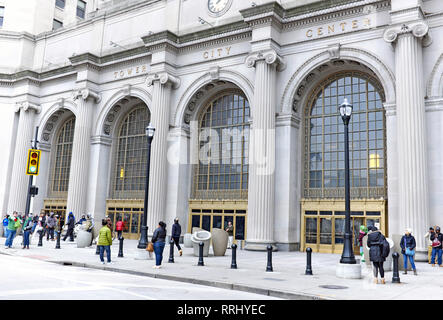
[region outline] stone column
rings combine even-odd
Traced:
[[[67,204],[67,213],[72,212],[78,220],[81,215],[86,213],[89,173],[89,169],[91,142],[91,135],[94,112],[94,107],[96,103],[100,102],[100,96],[89,89],[84,89],[73,92],[73,98],[77,106],[76,118],[74,132],[72,155],[71,162],[69,180]]]
[[[32,147],[31,142],[33,140],[35,131],[34,123],[35,119],[35,115],[41,111],[41,107],[27,102],[18,103],[17,106],[16,112],[20,112],[14,156],[8,206],[7,212],[10,214],[14,211],[24,213],[25,211],[27,197],[28,191],[29,177],[26,173],[28,150]]]
[[[425,107],[424,97],[425,87],[423,77],[423,63],[422,46],[429,44],[428,27],[423,21],[418,23],[391,28],[385,31],[384,39],[389,42],[394,43],[395,47],[397,135],[399,160],[398,165],[399,203],[399,219],[398,223],[401,230],[405,228],[412,228],[417,243],[416,260],[426,259],[425,255],[427,250],[424,235],[429,227],[428,173],[426,155],[427,150],[426,145]]]
[[[246,62],[249,67],[256,67],[254,94],[252,106],[252,121],[250,141],[249,164],[248,212],[247,225],[247,237],[245,249],[250,250],[265,250],[268,244],[274,245],[275,175],[275,147],[276,87],[275,89],[277,68],[279,64],[282,65],[282,60],[273,49],[253,54],[247,57]]]
[[[149,189],[147,215],[148,234],[152,234],[156,228],[159,221],[164,221],[168,226],[173,222],[165,221],[167,181],[168,174],[167,170],[168,166],[168,161],[167,157],[170,108],[170,98],[173,87],[175,90],[180,84],[180,80],[167,73],[153,74],[147,78],[147,83],[148,87],[152,86],[152,101],[150,122],[155,129],[154,139],[152,140],[150,166]]]

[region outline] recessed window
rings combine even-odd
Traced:
[[[4,26],[3,25],[4,13],[4,7],[0,6],[0,27]]]
[[[53,21],[53,30],[56,30],[62,27],[63,27],[63,23],[62,22],[55,19]]]
[[[83,19],[85,18],[86,6],[86,2],[81,0],[78,0],[77,5],[77,17],[79,17]]]
[[[56,0],[56,6],[62,9],[64,9],[66,0]]]

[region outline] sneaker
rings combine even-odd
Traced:
[[[403,273],[403,274],[407,274],[407,270],[406,269]]]
[[[154,265],[152,268],[155,269],[158,267]]]
[[[104,265],[106,264],[103,260],[103,262],[100,263]]]
[[[182,252],[183,254],[182,250],[179,250],[179,255],[182,256]]]

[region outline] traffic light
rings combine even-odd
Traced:
[[[36,149],[30,149],[28,152],[28,158],[26,174],[29,175],[38,175],[39,171],[40,155],[41,151]]]

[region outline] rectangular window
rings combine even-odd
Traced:
[[[56,30],[62,27],[63,27],[63,23],[55,19],[53,21],[53,30]]]
[[[77,5],[77,17],[79,17],[83,19],[85,18],[86,6],[86,2],[81,0],[78,0]]]
[[[56,0],[56,6],[62,9],[64,9],[66,0]]]
[[[4,26],[3,25],[4,13],[4,7],[0,6],[0,27]]]

